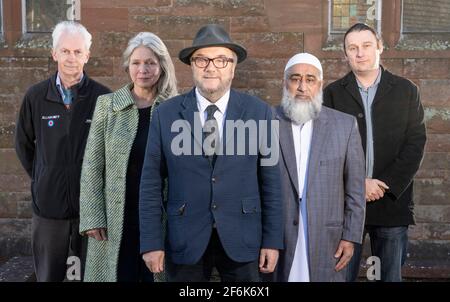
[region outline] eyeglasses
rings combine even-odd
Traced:
[[[190,62],[194,62],[195,66],[199,68],[205,68],[212,62],[215,67],[219,69],[222,69],[228,66],[228,62],[233,62],[235,61],[231,58],[223,57],[217,57],[212,59],[205,57],[192,57]]]

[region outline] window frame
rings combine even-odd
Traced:
[[[346,33],[344,32],[332,32],[332,28],[333,10],[333,1],[335,0],[328,0],[328,16],[327,20],[328,24],[328,34],[329,36],[334,35],[342,35]],[[376,14],[375,18],[377,26],[376,30],[379,32],[381,31],[382,21],[382,6],[383,0],[374,0],[375,2],[376,10]]]
[[[433,53],[437,51],[450,52],[450,32],[436,32],[406,33],[402,32],[403,28],[403,0],[390,0],[384,1],[380,0],[381,6],[379,27],[378,31],[383,39],[384,47],[386,51],[393,50],[400,51]],[[323,14],[322,51],[329,52],[342,52],[342,47],[344,34],[331,33],[331,0],[322,0]]]

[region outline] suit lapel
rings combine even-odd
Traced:
[[[180,114],[189,124],[192,135],[195,141],[202,147],[202,127],[200,119],[199,114],[197,103],[195,95],[195,89],[192,89],[189,93],[185,95],[182,105],[183,108]],[[193,126],[200,127],[197,129]],[[195,133],[195,129],[196,130],[199,133]]]
[[[297,196],[299,196],[298,178],[297,171],[297,160],[295,154],[295,148],[293,139],[293,135],[291,122],[284,114],[280,105],[276,108],[277,118],[280,123],[279,125],[280,129],[279,133],[280,145],[285,163],[284,163],[286,167],[293,186],[297,192]]]

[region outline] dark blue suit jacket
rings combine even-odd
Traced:
[[[186,94],[175,97],[161,104],[154,112],[150,127],[146,153],[142,174],[140,194],[140,219],[141,253],[163,249],[173,262],[179,264],[193,264],[199,262],[209,243],[214,221],[221,241],[227,255],[236,262],[248,262],[258,259],[260,248],[281,249],[283,245],[282,226],[282,208],[278,162],[272,166],[260,166],[261,159],[268,157],[261,148],[262,141],[257,137],[257,152],[253,155],[219,155],[213,168],[207,157],[200,155],[175,155],[171,149],[173,139],[180,135],[178,127],[172,132],[172,124],[178,120],[190,127],[188,134],[189,142],[184,142],[191,152],[194,148],[201,148],[201,136],[194,138],[194,121],[201,127],[195,94],[194,89]],[[272,113],[269,105],[255,97],[231,90],[225,121],[272,121]],[[234,137],[224,128],[223,140],[224,148],[233,143],[235,153],[237,148],[237,135],[234,129]],[[167,204],[163,203],[163,187],[166,176],[168,180],[168,189]],[[167,229],[165,235],[160,221],[164,210],[167,214]],[[255,138],[246,132],[246,150],[249,151],[249,138]],[[270,130],[266,130],[268,137],[266,144],[270,144]]]

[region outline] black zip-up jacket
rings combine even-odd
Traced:
[[[26,171],[31,178],[32,205],[34,214],[42,217],[52,219],[70,219],[79,217],[79,201],[80,179],[83,156],[92,116],[98,96],[109,93],[109,89],[91,79],[85,74],[81,82],[73,87],[74,99],[70,109],[66,109],[56,85],[56,73],[51,78],[34,85],[29,89],[24,97],[18,118],[15,139],[15,144],[17,155]]]

